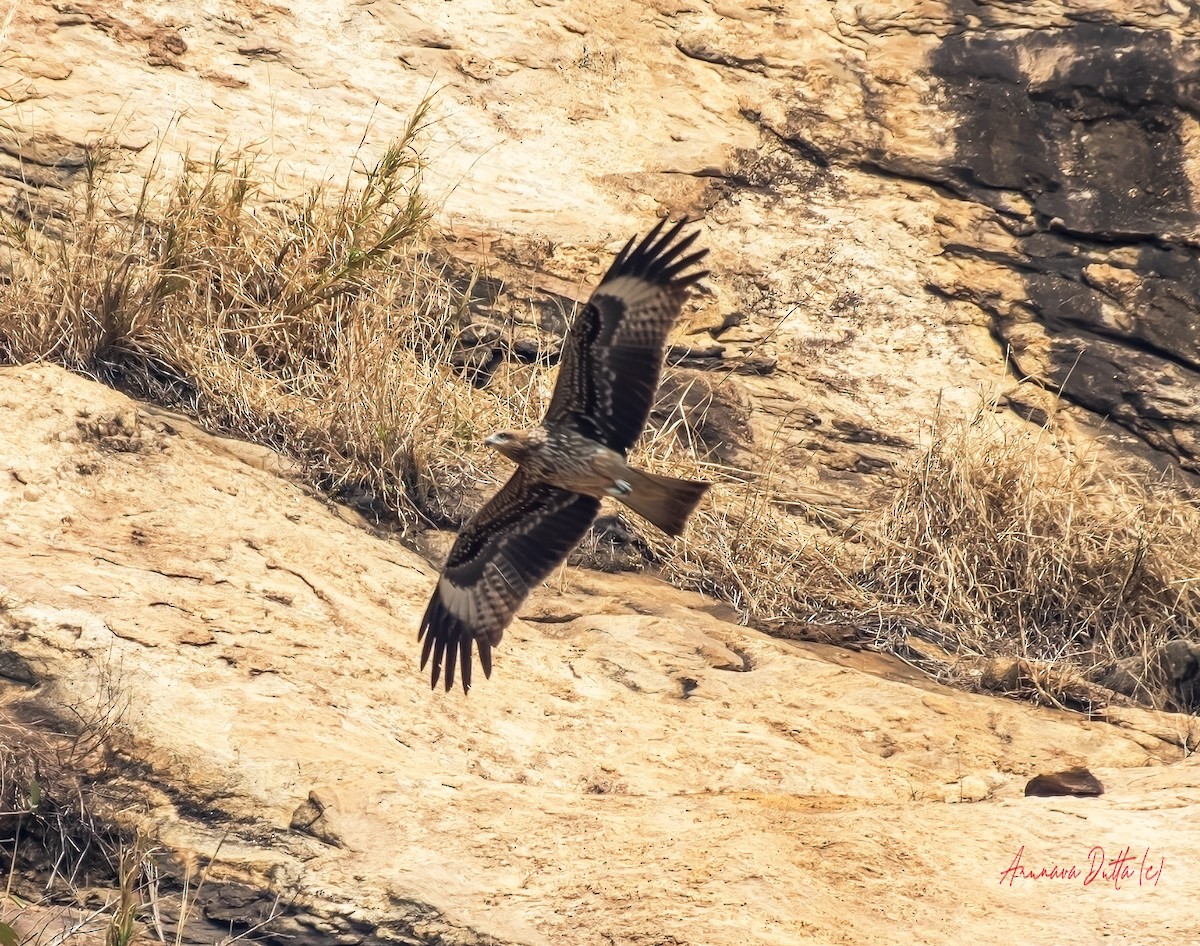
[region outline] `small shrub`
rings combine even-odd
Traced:
[[[963,648],[984,654],[1004,654],[1040,660],[1064,660],[1084,667],[1102,659],[1146,654],[1171,637],[1194,637],[1200,627],[1200,602],[1193,577],[1200,574],[1200,547],[1193,539],[1200,529],[1200,507],[1182,491],[1106,463],[1026,425],[1016,430],[1001,423],[992,410],[982,410],[968,422],[934,426],[929,443],[902,472],[902,480],[872,539],[861,582],[884,610],[913,612],[940,628],[950,630]]]

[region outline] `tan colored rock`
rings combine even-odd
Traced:
[[[46,368],[3,374],[4,462],[0,469],[1,580],[33,634],[9,661],[19,678],[37,674],[49,700],[94,688],[99,667],[122,671],[124,692],[153,692],[128,723],[156,770],[205,800],[226,799],[250,820],[228,847],[228,875],[300,893],[310,934],[469,939],[475,929],[511,942],[899,941],[905,926],[937,942],[961,942],[962,924],[943,909],[966,898],[981,917],[973,941],[1060,941],[1088,916],[1092,932],[1151,938],[1166,916],[1185,918],[1189,836],[1166,803],[1195,806],[1195,795],[1173,767],[1156,781],[1122,767],[1170,758],[1187,725],[1137,716],[1125,732],[975,696],[920,702],[908,681],[880,679],[730,626],[657,587],[567,572],[509,633],[495,680],[465,703],[431,702],[412,666],[412,618],[428,590],[429,568],[261,472],[287,464]],[[1183,0],[995,0],[968,11],[950,2],[719,3],[345,2],[192,4],[121,1],[16,5],[0,67],[7,108],[0,131],[0,196],[8,210],[63,205],[97,142],[111,142],[134,171],[253,143],[288,194],[378,154],[401,130],[419,99],[436,89],[426,181],[449,252],[506,280],[494,314],[521,313],[532,297],[568,307],[615,246],[665,212],[700,217],[714,273],[691,326],[689,371],[708,370],[735,393],[721,403],[737,440],[726,456],[751,467],[763,445],[786,451],[792,466],[779,476],[798,510],[813,505],[846,527],[931,417],[970,412],[996,386],[1024,422],[1066,417],[1079,438],[1106,416],[1190,469],[1198,469],[1196,194],[1200,162],[1193,83],[1200,12]],[[1160,847],[1179,868],[1152,891],[1098,903],[1093,890],[993,884],[1020,845],[1043,863],[1073,857],[1098,838]],[[1099,765],[1110,792],[1101,800],[1025,803],[1014,786],[1036,769]],[[218,828],[184,819],[166,828],[171,801],[161,798],[150,821],[179,849],[211,852]],[[289,827],[320,805],[343,849]],[[925,804],[964,784],[977,805]],[[970,782],[995,770],[1013,776],[1009,786]],[[233,892],[213,914],[250,910]]]
[[[716,267],[710,305],[716,321],[734,311],[746,313],[744,343],[708,365],[719,374],[746,362],[782,377],[787,395],[778,401],[769,376],[739,375],[735,384],[751,398],[752,426],[761,434],[776,432],[796,401],[815,403],[819,412],[898,435],[882,457],[885,466],[916,435],[918,419],[936,409],[947,381],[946,354],[954,357],[951,402],[964,402],[995,373],[1000,353],[986,336],[967,336],[953,327],[947,304],[928,297],[919,262],[938,246],[930,221],[936,205],[917,201],[902,183],[847,168],[818,169],[804,155],[805,130],[781,111],[781,102],[802,102],[806,114],[841,141],[864,113],[859,72],[868,60],[893,78],[904,73],[912,48],[850,53],[827,11],[795,9],[781,15],[730,5],[713,10],[681,4],[630,11],[610,0],[569,10],[532,5],[501,9],[426,2],[405,5],[309,3],[292,10],[245,1],[213,14],[166,4],[119,3],[55,18],[33,7],[18,8],[12,42],[41,50],[38,62],[70,64],[73,72],[61,81],[31,76],[36,90],[12,125],[12,137],[26,152],[55,143],[46,179],[62,188],[79,179],[78,165],[57,158],[107,135],[169,168],[176,155],[265,141],[265,160],[286,162],[279,179],[342,177],[367,127],[366,153],[376,153],[399,129],[434,77],[439,91],[431,126],[429,188],[443,204],[442,227],[549,240],[596,254],[668,211],[703,216]],[[844,470],[878,469],[880,457],[864,457],[858,441],[826,423],[819,431],[783,430],[804,456],[833,456]],[[167,70],[148,64],[146,38],[174,29],[186,45]],[[896,122],[890,132],[934,145],[939,137]],[[584,270],[566,258],[561,272],[576,287]],[[767,188],[746,191],[737,182],[743,173]],[[166,151],[145,147],[171,128]],[[529,258],[518,248],[512,261],[528,268]],[[837,371],[822,367],[836,350]]]
[[[995,322],[1023,368],[1051,358],[1033,377],[1055,386],[1059,347],[1031,348],[1024,342],[1044,303],[1030,297],[1028,234],[1037,230],[1037,201],[1014,180],[977,193],[957,180],[961,91],[941,63],[952,43],[1069,25],[1071,5],[996,5],[986,26],[942,3],[796,6],[767,15],[758,7],[661,4],[633,14],[615,1],[570,8],[364,3],[343,8],[319,1],[290,10],[247,0],[216,14],[161,4],[85,5],[66,15],[20,6],[11,28],[11,41],[40,55],[11,62],[32,90],[8,133],[24,165],[0,172],[47,193],[79,180],[83,149],[103,135],[169,170],[177,156],[262,141],[266,162],[282,161],[281,182],[343,176],[361,140],[369,157],[399,132],[411,109],[438,76],[427,183],[443,207],[442,228],[510,238],[502,259],[528,271],[533,239],[595,254],[667,211],[703,216],[715,271],[706,319],[715,324],[735,313],[742,323],[718,357],[695,363],[719,374],[749,367],[725,385],[745,392],[757,442],[785,442],[797,458],[823,463],[849,493],[859,494],[914,442],[924,418],[971,410],[1004,369]],[[1185,36],[1194,15],[1169,4],[1131,10],[1116,2],[1088,5],[1095,22]],[[1131,410],[1117,418],[1167,450],[1190,457],[1193,419],[1152,388],[1145,394],[1164,408],[1170,433]],[[1012,75],[1046,87],[1070,33],[1047,44],[1012,42]],[[1107,330],[1128,331],[1145,300],[1128,296],[1098,313]],[[1129,280],[1141,265],[1118,246],[1086,270]],[[567,252],[560,272],[576,288],[585,269]],[[148,47],[158,43],[173,58],[165,71],[147,61]],[[1079,391],[1080,402],[1108,416],[1112,401]],[[509,291],[500,310],[520,311],[525,299]],[[792,489],[807,487],[804,462],[797,462]],[[797,403],[821,422],[795,425]],[[487,252],[468,256],[475,265],[500,262]],[[171,128],[166,148],[146,148]],[[1183,176],[1197,160],[1188,146]]]
[[[889,658],[775,640],[711,615],[711,602],[643,578],[566,570],[553,578],[506,634],[493,677],[466,696],[431,692],[417,665],[416,625],[436,572],[401,546],[361,531],[303,492],[180,421],[169,423],[117,393],[45,365],[0,369],[0,399],[11,422],[0,427],[0,617],[9,683],[43,706],[124,707],[115,738],[132,760],[120,783],[143,802],[125,811],[182,863],[204,863],[219,849],[197,918],[216,925],[259,917],[299,941],[419,941],[520,943],[697,942],[713,943],[910,942],[913,923],[927,943],[1008,943],[1015,925],[1031,943],[1102,932],[1120,921],[1123,936],[1149,939],[1165,925],[1190,922],[1198,819],[1186,817],[1200,797],[1178,744],[1195,744],[1185,716],[1165,738],[1006,700],[945,690]],[[1118,891],[1025,879],[999,883],[1020,850],[1024,865],[1084,864],[1094,844],[1166,860],[1160,884]],[[1024,799],[1029,776],[1086,764],[1103,777],[1106,795],[1091,799]],[[47,473],[42,501],[25,503],[13,473],[34,458]],[[112,450],[105,436],[140,430],[130,449]],[[1161,734],[1167,714],[1142,715]]]

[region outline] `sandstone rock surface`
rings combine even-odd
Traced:
[[[414,628],[434,572],[421,558],[360,528],[267,471],[284,463],[45,366],[0,371],[0,575],[4,697],[81,708],[121,694],[129,775],[146,828],[185,860],[220,854],[209,920],[244,924],[282,896],[277,934],[297,942],[696,944],[887,942],[1059,943],[1081,937],[1176,944],[1192,929],[1197,795],[1191,724],[1170,716],[1119,729],[1049,711],[940,689],[889,660],[772,640],[728,623],[711,603],[640,579],[567,571],[536,597],[507,636],[494,679],[465,699],[432,697],[415,667]],[[720,461],[751,466],[760,447],[780,452],[797,495],[854,508],[935,415],[966,411],[998,384],[1021,416],[1040,423],[1056,409],[1108,443],[1189,475],[1197,471],[1200,154],[1195,75],[1200,12],[1181,0],[978,0],[701,3],[356,1],[186,3],[16,4],[1,56],[0,195],[14,217],[64,201],[103,141],[141,169],[253,146],[286,195],[380,153],[425,94],[436,90],[427,179],[446,246],[458,261],[498,275],[483,314],[552,327],[615,245],[668,211],[700,217],[714,272],[700,311],[681,332],[681,364],[724,380],[734,437],[720,436]],[[1165,863],[1157,882],[999,880],[1021,850],[1026,867],[1087,866],[1093,846]],[[1100,798],[1023,798],[1029,778],[1084,765],[1104,784]]]
[[[751,434],[788,450],[794,489],[826,484],[833,504],[879,478],[933,415],[969,411],[982,393],[1001,387],[1021,414],[1039,421],[1062,405],[1111,442],[1196,472],[1198,263],[1200,144],[1196,131],[1197,12],[1191,3],[1103,0],[739,3],[467,3],[316,0],[292,7],[242,0],[222,5],[116,2],[17,5],[0,77],[11,101],[0,136],[0,180],[12,208],[49,201],[87,174],[89,150],[103,138],[144,167],[251,145],[286,193],[308,180],[342,179],[356,158],[369,162],[401,129],[419,98],[436,89],[435,119],[428,126],[429,191],[441,207],[439,226],[471,261],[523,270],[500,304],[512,316],[529,308],[521,283],[556,280],[582,294],[582,265],[663,213],[687,211],[701,219],[713,254],[712,294],[693,328],[710,331],[708,368],[751,367],[728,383],[751,397]]]
[[[435,570],[394,541],[371,535],[271,471],[264,456],[54,367],[0,369],[0,590],[5,697],[52,707],[118,706],[124,814],[185,862],[217,857],[204,916],[237,932],[281,904],[264,930],[289,942],[678,944],[911,943],[1011,942],[1050,943],[1081,936],[1166,944],[1191,922],[1200,800],[1193,764],[1179,749],[1200,739],[1194,720],[1133,714],[1123,729],[1020,703],[946,690],[891,659],[775,640],[723,620],[721,607],[646,579],[567,570],[539,592],[505,637],[493,678],[464,696],[431,692],[417,665],[415,630]],[[1024,798],[1029,777],[1085,765],[1104,782],[1101,798]],[[1129,847],[1135,879],[1083,882],[1094,846],[1110,860]],[[1025,869],[1077,866],[1075,880],[1001,879],[1019,853]]]

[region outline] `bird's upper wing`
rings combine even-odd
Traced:
[[[531,479],[520,468],[460,531],[423,618],[418,639],[424,638],[421,667],[433,656],[431,686],[435,687],[445,664],[445,689],[453,686],[456,662],[460,665],[464,692],[470,688],[472,640],[477,642],[480,662],[487,677],[491,671],[491,648],[500,642],[504,629],[531,590],[559,564],[579,542],[598,512],[599,500]]]
[[[667,337],[682,308],[689,287],[708,274],[704,271],[683,272],[706,256],[707,249],[684,255],[699,233],[678,239],[686,218],[664,233],[665,218],[635,247],[636,236],[625,245],[565,337],[556,387],[544,422],[546,426],[571,422],[584,435],[620,452],[627,451],[640,436],[650,412],[660,379]]]

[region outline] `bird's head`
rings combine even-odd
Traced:
[[[529,431],[505,430],[494,433],[485,439],[484,443],[514,461],[520,463],[527,455],[531,446]]]

